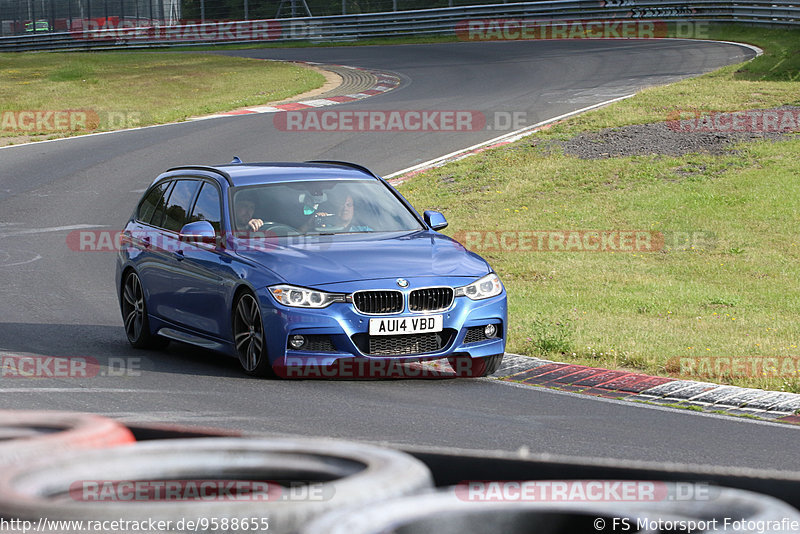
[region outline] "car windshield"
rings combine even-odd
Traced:
[[[415,216],[380,182],[359,180],[308,180],[238,187],[233,190],[232,201],[233,228],[237,231],[257,230],[261,234],[266,233],[278,236],[318,234],[413,231],[423,229]]]

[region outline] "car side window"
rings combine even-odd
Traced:
[[[178,232],[186,222],[196,193],[200,184],[200,180],[178,180],[173,188],[168,200],[162,227],[169,230]]]
[[[215,231],[219,232],[221,227],[221,219],[220,194],[217,188],[209,182],[205,182],[201,189],[191,215],[188,222],[207,221],[214,227]]]
[[[160,227],[162,225],[166,208],[167,203],[173,189],[174,189],[175,181],[169,181],[165,192],[157,206],[155,211],[149,223],[154,226]]]
[[[164,204],[166,200],[165,197],[165,192],[171,183],[172,182],[163,182],[152,189],[142,201],[139,206],[137,212],[136,219],[141,222],[149,225],[154,214],[158,209],[163,213]]]

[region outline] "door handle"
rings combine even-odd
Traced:
[[[174,251],[174,253],[175,256],[178,261],[182,261],[185,258],[183,250],[178,250]]]

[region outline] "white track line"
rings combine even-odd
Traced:
[[[0,387],[0,392],[5,393],[94,393],[163,393],[163,390],[134,389],[112,388],[87,388],[75,387],[71,388],[59,387],[13,388],[4,388]],[[201,394],[200,391],[194,394]]]
[[[32,234],[56,232],[74,230],[105,227],[102,225],[76,224],[78,225],[73,225],[53,227],[38,228],[22,230],[13,232],[0,234],[0,238]]]

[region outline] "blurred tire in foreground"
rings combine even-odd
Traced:
[[[105,448],[135,442],[134,436],[125,426],[109,418],[91,414],[83,413],[48,411],[0,410],[0,464],[16,464],[25,459],[35,459],[39,457],[51,457],[54,453],[79,449]]]
[[[800,521],[800,512],[780,500],[752,492],[715,486],[660,482],[650,482],[658,491],[651,493],[656,499],[647,501],[575,500],[505,500],[501,499],[471,500],[468,491],[459,485],[426,494],[384,501],[370,507],[330,512],[305,525],[299,534],[483,534],[491,532],[506,534],[567,534],[590,532],[630,532],[647,533],[676,532],[792,532],[789,522]],[[598,481],[557,481],[567,486],[587,485]],[[680,495],[690,495],[693,487],[702,498],[680,500]],[[528,481],[534,485],[544,481]],[[613,484],[619,481],[599,481]]]
[[[265,531],[283,533],[295,532],[302,524],[327,510],[366,505],[384,499],[416,493],[432,486],[431,473],[423,463],[402,452],[367,445],[324,439],[199,438],[182,440],[156,440],[104,451],[84,451],[0,471],[0,517],[37,521],[43,517],[49,520],[89,520],[170,521],[170,532],[220,532]],[[141,531],[138,524],[118,524],[114,532]],[[70,532],[72,528],[61,525],[58,532]]]

